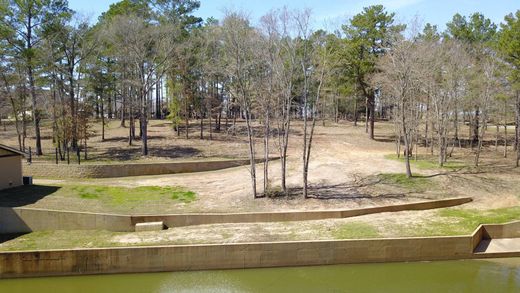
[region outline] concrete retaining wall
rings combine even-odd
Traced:
[[[23,208],[0,208],[0,234],[4,234],[27,233],[36,231],[57,230],[96,230],[121,231],[130,232],[135,230],[132,224],[131,216],[123,215],[106,214],[86,213],[50,210]]]
[[[472,235],[472,250],[475,251],[475,250],[480,243],[484,237],[484,229],[482,225],[479,225]]]
[[[127,273],[221,269],[232,269],[316,265],[381,262],[440,260],[472,258],[472,236],[456,237],[356,240],[262,243],[177,246],[146,247],[42,251],[8,252],[0,253],[0,278],[90,274]]]
[[[0,278],[7,278],[118,273],[133,273],[221,269],[234,269],[339,264],[449,260],[498,257],[520,257],[520,252],[494,253],[474,253],[475,246],[485,237],[486,227],[502,233],[494,236],[509,238],[518,235],[516,229],[520,225],[520,221],[498,225],[480,225],[472,235],[449,237],[433,237],[316,241],[260,243],[197,245],[86,249],[34,251],[0,252]]]
[[[153,163],[119,164],[103,164],[105,165],[91,164],[77,165],[37,163],[23,165],[23,172],[24,176],[28,176],[50,178],[108,178],[133,176],[156,175],[182,173],[200,172],[217,170],[235,167],[249,164],[249,159],[244,159],[240,160],[224,160],[192,162]],[[263,159],[258,159],[257,162],[261,163]]]
[[[148,215],[142,216],[132,216],[132,222],[135,223],[145,222],[162,221],[169,227],[174,227],[196,225],[222,223],[239,223],[262,222],[273,222],[296,221],[317,220],[335,218],[345,218],[377,213],[392,212],[411,210],[424,210],[450,207],[464,204],[472,201],[472,198],[457,198],[451,199],[392,205],[378,207],[344,210],[311,211],[305,212],[286,212],[252,213],[237,213],[215,214],[180,214],[174,215],[152,216]]]
[[[123,215],[88,213],[25,208],[0,208],[0,234],[19,233],[25,233],[33,231],[52,230],[97,230],[101,229],[118,232],[125,232],[134,231],[135,224],[146,222],[162,222],[169,227],[222,223],[277,222],[315,220],[334,218],[344,218],[376,213],[412,210],[423,210],[455,206],[470,202],[472,198],[456,198],[450,199],[395,205],[349,210],[308,211],[261,213],[234,213],[200,214],[152,215]]]
[[[512,238],[520,238],[520,221],[510,222],[512,223],[502,224],[488,224],[482,225],[482,231],[484,239],[489,239]]]

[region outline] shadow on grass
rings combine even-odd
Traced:
[[[22,186],[0,191],[0,207],[20,207],[34,203],[49,195],[54,193],[62,187],[54,186],[30,185],[28,186]]]
[[[27,234],[28,233],[11,233],[7,234],[0,234],[0,244],[8,241],[13,240],[17,238]]]

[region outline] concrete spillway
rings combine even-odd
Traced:
[[[516,252],[520,252],[520,238],[504,238],[500,239],[483,239],[475,249],[475,253],[503,253]]]

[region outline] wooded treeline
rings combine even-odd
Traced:
[[[516,165],[520,158],[519,136],[520,110],[520,11],[507,16],[499,28],[479,12],[467,17],[456,14],[443,33],[435,25],[397,24],[394,15],[380,5],[366,7],[336,31],[316,30],[310,10],[273,9],[254,23],[246,14],[239,11],[227,11],[222,20],[197,18],[194,14],[201,4],[194,0],[124,0],[114,4],[93,24],[70,9],[65,0],[5,0],[0,2],[0,29],[1,119],[12,118],[18,134],[19,148],[26,151],[27,125],[33,123],[36,144],[34,149],[37,155],[42,155],[40,128],[42,120],[51,121],[53,132],[52,139],[63,161],[69,150],[86,152],[92,122],[101,120],[103,141],[105,121],[118,119],[122,127],[128,128],[128,145],[140,143],[142,156],[148,155],[148,119],[170,119],[178,135],[189,137],[189,120],[200,119],[200,138],[212,138],[213,131],[225,131],[232,135],[245,132],[248,139],[252,190],[255,197],[271,193],[272,189],[269,172],[269,148],[274,145],[280,158],[282,193],[289,193],[285,180],[287,172],[287,151],[294,120],[302,121],[302,177],[303,195],[308,196],[308,175],[314,132],[317,121],[348,119],[356,124],[364,118],[367,134],[374,140],[376,119],[392,119],[395,124],[397,153],[406,157],[407,173],[411,177],[409,160],[421,145],[439,156],[439,165],[443,165],[456,147],[468,146],[475,150],[475,162],[477,166],[488,126],[515,130]],[[265,162],[260,179],[254,163],[257,148],[261,148]],[[470,125],[469,139],[462,139],[461,126]],[[263,184],[262,192],[256,192],[259,179]],[[204,123],[209,124],[209,134],[204,134]],[[508,145],[507,136],[501,144]]]

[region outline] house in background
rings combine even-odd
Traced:
[[[0,190],[14,187],[18,186],[23,185],[22,164],[22,160],[27,154],[16,149],[0,144]]]

